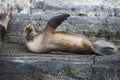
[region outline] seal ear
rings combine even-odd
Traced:
[[[56,16],[50,19],[47,24],[45,30],[48,30],[48,31],[52,29],[52,30],[55,30],[64,20],[67,20],[67,19],[70,15],[69,14],[63,14],[58,16]],[[52,28],[50,29],[50,28]]]

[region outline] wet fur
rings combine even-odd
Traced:
[[[29,50],[33,52],[40,53],[57,52],[55,51],[60,52],[66,52],[73,53],[86,54],[90,54],[101,55],[101,53],[98,49],[94,47],[92,43],[88,40],[88,38],[82,35],[80,36],[78,36],[74,34],[67,32],[59,31],[55,31],[56,28],[65,20],[71,15],[67,14],[61,14],[63,15],[56,16],[50,19],[47,24],[45,28],[42,33],[36,33],[36,32],[33,26],[31,25],[30,24],[25,27],[24,32],[24,37],[25,43]]]

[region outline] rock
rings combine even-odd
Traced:
[[[23,80],[23,79],[27,80],[31,79],[30,80],[67,80],[73,79],[71,80],[89,80],[93,79],[100,80],[111,80],[113,79],[118,80],[120,79],[119,72],[120,68],[119,67],[120,63],[119,55],[117,56],[105,56],[99,57],[101,56],[94,57],[96,56],[90,56],[70,55],[49,55],[51,54],[42,55],[44,54],[36,55],[31,54],[31,55],[18,56],[14,57],[15,55],[12,57],[6,57],[4,56],[0,62],[0,70],[2,74],[0,77],[1,79],[5,80],[9,79],[10,80],[17,80],[15,79]],[[5,67],[1,66],[4,64]],[[5,76],[4,74],[5,72]]]

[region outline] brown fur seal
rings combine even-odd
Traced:
[[[12,13],[4,13],[0,14],[0,47],[2,43],[2,39],[4,35],[7,30],[8,24],[10,21],[12,17]]]
[[[24,37],[25,43],[28,49],[33,52],[40,53],[44,53],[45,51],[45,53],[57,51],[62,52],[76,53],[83,54],[92,54],[99,55],[101,54],[93,45],[88,39],[88,38],[82,35],[80,36],[78,36],[74,34],[66,32],[60,31],[55,31],[56,28],[65,20],[71,15],[68,14],[61,14],[63,15],[56,16],[50,19],[47,24],[44,30],[40,33],[36,33],[36,32],[33,26],[29,24],[29,25],[26,26],[24,30],[24,35],[23,33]]]

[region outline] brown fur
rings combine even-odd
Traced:
[[[0,14],[0,47],[2,43],[2,39],[4,35],[7,30],[8,25],[12,17],[12,13],[4,13]]]
[[[29,25],[25,28],[24,33],[24,37],[26,45],[30,51],[39,53],[46,52],[52,52],[56,51],[63,52],[75,53],[84,54],[94,54],[99,55],[99,51],[96,50],[93,46],[91,42],[84,36],[83,35],[79,36],[76,35],[71,33],[65,32],[57,32],[55,31],[56,27],[62,23],[62,21],[63,21],[68,17],[70,16],[66,14],[61,15],[56,17],[54,17],[48,21],[47,25],[45,29],[42,33],[36,33],[34,27],[31,25]],[[58,24],[53,21],[56,21],[56,19],[59,24],[57,25],[55,24]],[[60,23],[59,21],[60,18]],[[52,22],[50,22],[51,20]],[[53,25],[54,23],[55,25]]]

